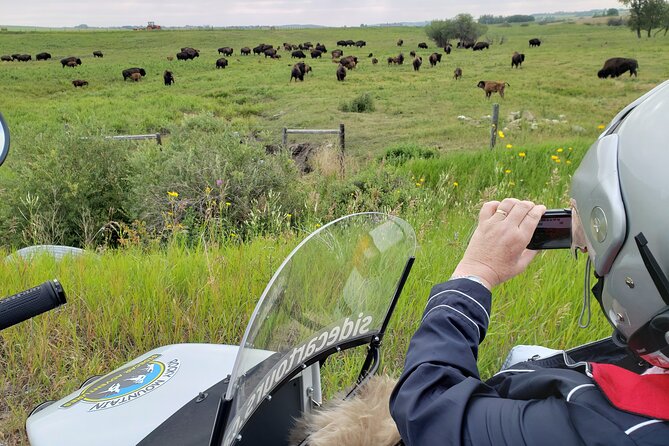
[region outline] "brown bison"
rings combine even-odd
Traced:
[[[486,98],[490,98],[492,94],[496,92],[499,93],[500,97],[504,98],[504,91],[506,86],[511,86],[507,82],[501,81],[485,81],[481,80],[477,85],[477,87],[483,89],[485,92]]]
[[[138,82],[142,77],[141,73],[137,72],[134,72],[130,74],[130,79],[133,81]]]
[[[310,53],[312,59],[321,58],[322,54],[322,52],[318,50],[312,50]]]
[[[541,40],[537,38],[533,38],[529,40],[529,46],[532,47],[539,47],[541,44]]]
[[[516,68],[520,68],[525,59],[525,55],[521,53],[515,52],[514,52],[512,56],[512,59],[511,66]]]
[[[317,50],[321,52],[322,53],[327,53],[327,49],[326,49],[325,45],[318,43],[317,43],[315,47],[315,50]]]
[[[373,65],[379,64],[378,63],[378,59],[374,57],[371,61]]]
[[[73,80],[72,83],[75,88],[78,87],[82,87],[88,85],[88,83],[86,80],[82,80],[78,79],[77,80]]]
[[[68,67],[73,68],[77,67],[77,65],[76,61],[68,61],[67,64]]]
[[[489,43],[487,42],[477,42],[473,45],[472,50],[475,51],[481,51],[489,48]]]
[[[615,57],[617,58],[611,58],[605,61],[603,68],[599,70],[597,74],[599,78],[606,78],[610,77],[614,78],[618,77],[628,71],[630,72],[630,78],[633,74],[636,78],[637,76],[638,63],[636,59]]]
[[[302,59],[307,57],[306,56],[302,50],[292,51],[291,56],[293,58],[298,58]]]
[[[418,44],[418,48],[424,49],[428,49],[428,46],[426,42],[421,42]]]
[[[358,58],[355,56],[347,56],[342,58],[341,58],[339,63],[343,66],[349,70],[351,70],[356,67],[356,66],[358,62]]]
[[[438,64],[437,63],[441,62],[442,55],[438,53],[434,52],[436,53],[432,53],[429,57],[429,61],[431,66],[434,67]]]
[[[11,61],[13,60],[11,56],[9,55],[2,55],[1,57],[0,55],[0,60],[3,61]]]
[[[16,56],[15,60],[20,61],[26,62],[32,60],[32,59],[31,55],[27,54],[20,54]]]
[[[420,67],[422,64],[422,57],[418,56],[420,57],[415,57],[412,62],[414,71],[419,71]]]
[[[122,73],[124,81],[132,77],[130,76],[134,73],[139,73],[141,77],[142,76],[146,76],[146,72],[143,68],[133,67],[134,68],[129,68],[122,71]]]
[[[103,53],[100,51],[94,51],[93,54],[94,58],[95,57],[103,58]]]
[[[46,52],[43,52],[36,55],[36,60],[40,61],[41,60],[47,60],[52,58],[51,54]]]
[[[454,78],[455,80],[459,80],[462,76],[462,69],[459,67],[457,67],[454,71]]]
[[[232,55],[234,51],[233,48],[229,47],[221,47],[223,48],[218,48],[218,53],[228,57]]]
[[[355,42],[355,46],[361,48],[365,46],[366,46],[366,41],[360,40]]]
[[[344,66],[340,64],[341,65],[338,65],[336,72],[336,77],[338,81],[344,81],[345,78],[347,73],[346,74],[346,70]]]
[[[401,47],[403,44],[404,43],[402,39],[399,39],[397,42],[397,46]]]
[[[338,58],[340,58],[344,54],[342,50],[338,49],[336,49],[332,51],[331,55],[333,59]]]
[[[411,52],[410,50],[410,56],[413,58],[417,57],[416,56],[416,52],[412,50]]]
[[[218,70],[220,68],[225,69],[228,65],[228,60],[222,57],[223,58],[220,58],[216,61],[215,66]]]
[[[394,57],[388,57],[388,65],[394,64],[401,65],[403,64],[404,58],[403,54],[401,52],[398,56]]]
[[[273,58],[277,58],[277,50],[273,48],[269,48],[265,50],[263,54],[264,54],[265,58],[269,57],[275,59]]]
[[[303,81],[304,79],[304,74],[300,68],[296,64],[292,66],[291,72],[291,76],[289,82],[293,80],[294,78],[297,83],[297,80]]]
[[[248,47],[243,47],[242,49],[241,47],[240,53],[243,55],[250,55],[251,51],[252,50]]]
[[[166,86],[170,86],[171,84],[175,83],[175,79],[172,72],[169,70],[165,70],[163,77],[164,79],[164,83]]]
[[[447,55],[451,53],[452,49],[452,45],[449,43],[447,43],[444,47],[444,51]]]

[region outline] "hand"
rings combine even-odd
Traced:
[[[496,201],[487,202],[483,205],[479,214],[479,223],[471,239],[463,257],[454,271],[453,275],[474,275],[481,278],[485,286],[489,289],[517,275],[525,270],[538,251],[526,249],[535,229],[546,209],[544,205],[537,205],[529,201],[523,201],[513,198],[506,198],[501,203]]]

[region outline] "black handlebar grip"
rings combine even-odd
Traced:
[[[0,330],[1,330],[28,319],[66,303],[66,297],[62,285],[56,280],[52,280],[43,283],[37,286],[0,300]]]

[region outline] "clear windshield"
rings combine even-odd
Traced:
[[[379,332],[397,286],[408,259],[414,255],[416,244],[414,231],[408,223],[396,217],[378,213],[363,213],[344,217],[326,225],[310,235],[295,248],[271,279],[259,301],[247,327],[226,394],[226,399],[232,400],[232,409],[223,444],[228,446],[259,404],[285,378],[314,358],[326,352],[346,347],[358,340],[370,338]]]

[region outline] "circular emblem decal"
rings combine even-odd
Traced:
[[[174,376],[178,369],[180,364],[178,359],[174,359],[166,363],[157,360],[161,355],[156,354],[149,357],[140,362],[124,368],[100,378],[86,388],[75,398],[61,405],[61,407],[68,408],[79,402],[94,404],[88,411],[94,411],[106,409],[118,406],[134,400],[152,391],[161,386]]]

